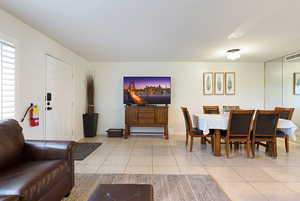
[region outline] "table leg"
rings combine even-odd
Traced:
[[[127,124],[125,127],[125,134],[124,138],[127,139],[130,134],[130,128]]]
[[[221,134],[220,130],[216,129],[215,128],[214,139],[214,152],[215,156],[219,156],[217,157],[221,156]]]
[[[167,141],[169,138],[168,130],[168,126],[165,126],[164,129],[164,136]]]

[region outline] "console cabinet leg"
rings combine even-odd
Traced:
[[[168,126],[165,126],[164,129],[164,136],[167,141],[169,139]]]
[[[125,127],[125,137],[124,135],[125,139],[127,139],[130,133],[130,128],[127,124]]]

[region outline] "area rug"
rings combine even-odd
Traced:
[[[230,200],[227,196],[221,189],[216,182],[211,176],[207,175],[160,175],[150,174],[146,175],[128,174],[77,174],[75,177],[75,186],[72,191],[71,195],[62,201],[87,201],[92,192],[93,192],[98,184],[152,184],[154,188],[154,195],[155,201],[228,201]]]
[[[76,147],[74,148],[73,155],[74,160],[83,160],[94,151],[103,143],[77,143]]]

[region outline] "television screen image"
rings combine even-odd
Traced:
[[[171,102],[171,77],[124,77],[124,83],[123,87],[124,93],[124,104],[170,104]]]

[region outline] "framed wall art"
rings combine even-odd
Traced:
[[[215,85],[214,83],[215,89],[215,93],[213,94],[218,95],[224,95],[225,93],[225,77],[223,72],[216,72],[215,74],[214,72],[214,77]]]
[[[203,94],[206,95],[213,95],[214,93],[214,74],[211,72],[207,72],[203,73]]]
[[[235,72],[226,72],[225,75],[225,89],[226,95],[235,95],[236,91],[235,93],[236,90],[235,81]]]

